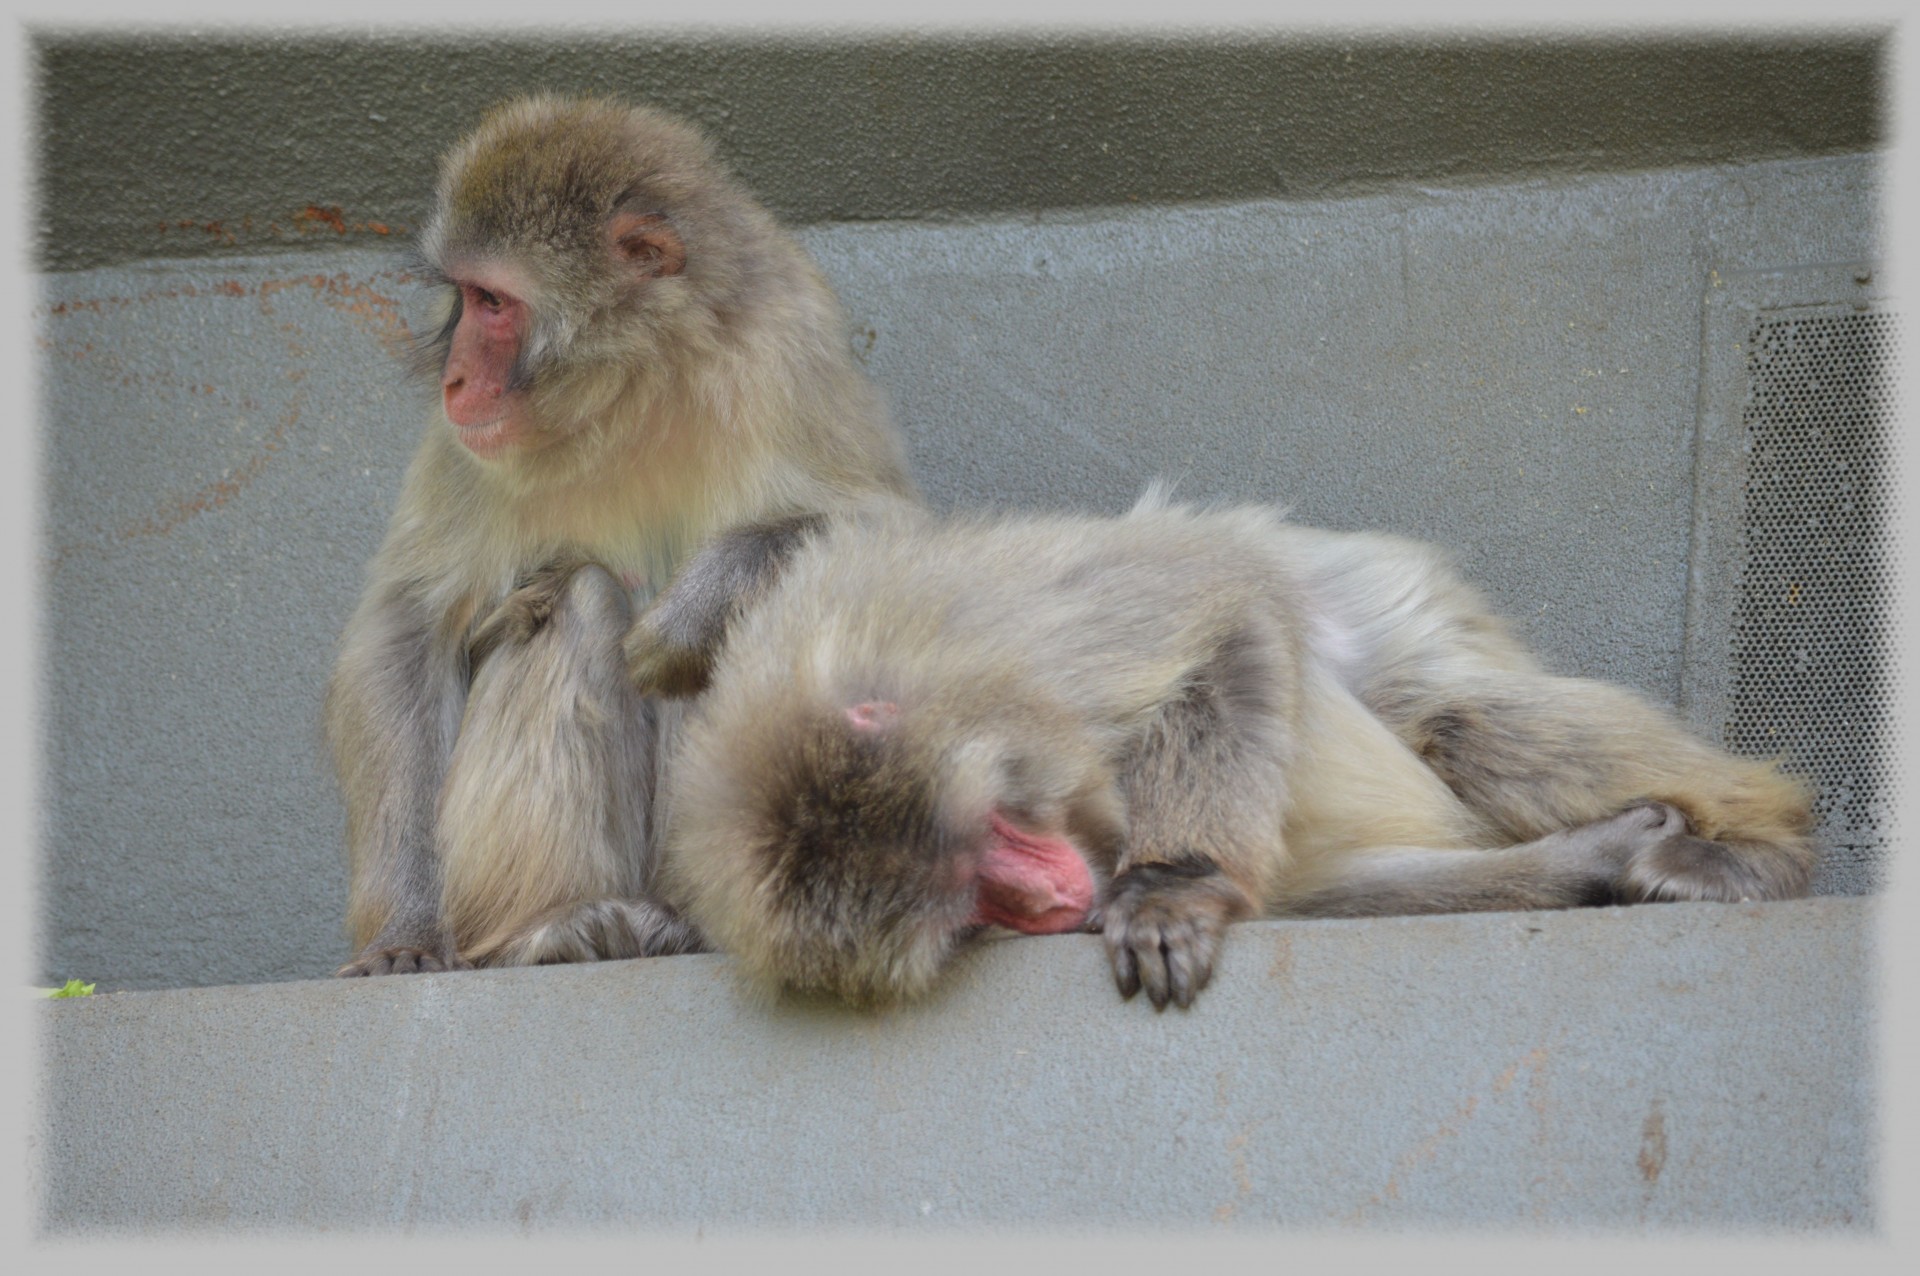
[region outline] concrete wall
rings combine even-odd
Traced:
[[[1013,940],[973,952],[929,1003],[885,1017],[804,1001],[761,1006],[739,995],[720,957],[680,957],[565,968],[128,994],[44,1005],[37,1016],[52,1075],[37,1136],[32,1205],[43,1234],[60,1237],[569,1234],[638,1240],[826,1227],[919,1238],[1039,1229],[1097,1237],[1188,1236],[1208,1240],[1446,1231],[1485,1234],[1865,1240],[1892,1224],[1875,1185],[1875,1011],[1858,972],[1876,959],[1871,903],[1830,899],[1741,907],[1695,905],[1359,922],[1248,923],[1231,932],[1218,977],[1187,1014],[1120,1003],[1095,936]]]

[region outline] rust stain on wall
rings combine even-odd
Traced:
[[[151,516],[123,526],[115,532],[115,539],[123,540],[168,534],[192,517],[222,507],[257,477],[284,445],[287,433],[300,417],[300,406],[296,404],[289,407],[261,447],[228,475],[184,497],[167,502]]]
[[[338,234],[345,234],[347,228],[343,210],[340,206],[332,205],[324,207],[310,204],[294,215],[295,224],[309,224],[316,223],[332,229]]]
[[[405,360],[411,356],[413,336],[403,317],[400,301],[375,289],[370,281],[360,281],[343,272],[332,275],[315,274],[263,281],[257,290],[264,305],[279,293],[302,287],[310,289],[324,304],[348,316],[377,339],[396,359]],[[396,283],[410,282],[411,276],[398,272],[383,272],[373,278],[389,277]]]
[[[305,287],[315,293],[324,304],[349,316],[375,337],[395,358],[406,359],[411,355],[413,336],[404,319],[400,300],[375,288],[382,280],[403,285],[412,281],[409,274],[398,271],[382,271],[363,281],[342,272],[332,275],[314,274],[265,280],[254,287],[231,280],[204,286],[189,284],[127,296],[114,296],[64,301],[41,309],[40,314],[51,319],[83,314],[102,314],[161,301],[188,300],[206,297],[233,298],[257,297],[270,314],[272,297],[290,289]]]
[[[86,315],[99,316],[160,303],[204,299],[229,301],[253,298],[264,313],[271,313],[275,295],[302,288],[370,334],[398,360],[410,356],[412,337],[397,300],[375,286],[383,281],[406,282],[407,274],[384,270],[369,278],[314,274],[264,280],[254,286],[232,279],[204,285],[188,283],[131,295],[71,299],[37,309],[39,320],[54,321]],[[53,546],[44,560],[49,570],[57,569],[76,553],[105,550],[110,544],[169,534],[194,517],[225,507],[256,480],[282,451],[303,410],[306,393],[298,388],[267,437],[222,476],[185,494],[161,501],[150,513],[105,532],[106,540]],[[100,347],[96,339],[62,342],[57,334],[37,336],[37,343],[51,358],[97,362],[100,376],[129,388],[164,390],[192,398],[210,399],[238,413],[258,413],[261,405],[251,396],[230,398],[214,385],[155,368],[125,367],[118,350]],[[280,357],[289,386],[299,387],[310,371],[298,365],[308,352],[296,339],[301,325],[284,325]]]
[[[1230,1170],[1234,1183],[1233,1197],[1215,1208],[1212,1218],[1215,1225],[1223,1225],[1232,1221],[1242,1203],[1252,1198],[1254,1191],[1247,1151],[1256,1130],[1264,1122],[1263,1118],[1226,1140],[1225,1149],[1230,1158]],[[1225,1073],[1221,1073],[1221,1083],[1224,1088]]]
[[[1480,1106],[1480,1095],[1468,1095],[1462,1103],[1440,1121],[1432,1131],[1397,1158],[1384,1186],[1342,1219],[1351,1226],[1365,1223],[1369,1212],[1398,1199],[1404,1179],[1411,1172],[1434,1159],[1442,1147],[1460,1135],[1471,1122]],[[1493,1079],[1488,1088],[1494,1096],[1503,1094],[1511,1088],[1523,1069],[1531,1072],[1536,1082],[1548,1057],[1547,1049],[1537,1048],[1518,1060]]]
[[[1668,1144],[1662,1101],[1655,1097],[1642,1127],[1642,1140],[1637,1162],[1640,1173],[1650,1188],[1656,1184],[1667,1160]]]
[[[238,245],[238,235],[222,220],[197,220],[190,218],[181,218],[157,223],[157,229],[164,234],[173,231],[197,231],[226,245]]]
[[[229,218],[206,219],[188,216],[157,220],[153,225],[160,236],[187,234],[226,246],[239,246],[250,241],[299,239],[316,234],[393,236],[407,233],[410,228],[404,223],[370,219],[352,220],[341,205],[310,203],[284,216],[284,220],[268,220],[256,230],[256,220],[250,215],[242,216],[237,222]]]
[[[309,204],[292,216],[296,231],[302,234],[330,230],[338,235],[355,234],[368,234],[387,236],[397,233],[397,228],[379,220],[349,221],[342,206]]]
[[[1272,954],[1267,973],[1268,980],[1275,982],[1290,982],[1293,976],[1294,964],[1294,954],[1290,935],[1282,933],[1274,936],[1272,946]]]
[[[1548,1051],[1543,1047],[1535,1049],[1501,1073],[1492,1084],[1492,1089],[1495,1094],[1502,1094],[1512,1086],[1523,1067],[1533,1074],[1533,1082],[1537,1085],[1541,1071],[1548,1057]],[[1541,1108],[1536,1104],[1535,1109],[1537,1113]]]

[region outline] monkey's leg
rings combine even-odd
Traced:
[[[1615,902],[1617,882],[1636,859],[1656,852],[1675,838],[1687,838],[1685,818],[1675,807],[1647,801],[1614,815],[1517,845],[1492,850],[1384,847],[1320,857],[1289,868],[1269,912],[1280,917],[1363,917],[1435,913],[1559,908]]]
[[[632,955],[662,941],[662,927],[646,905],[648,805],[652,789],[653,715],[626,680],[620,640],[631,618],[625,590],[599,566],[558,565],[537,574],[478,627],[482,651],[441,797],[438,827],[445,910],[465,958],[481,965]],[[561,925],[558,914],[581,907],[598,910],[598,924]],[[528,930],[553,938],[546,948]]]
[[[459,651],[464,616],[436,618],[401,579],[369,593],[350,625],[326,697],[326,730],[347,801],[351,874],[348,918],[358,952],[336,974],[349,977],[464,968],[442,912],[439,865],[433,846],[434,811],[466,692],[465,663]]]
[[[1770,763],[1736,758],[1695,738],[1672,718],[1624,689],[1588,680],[1501,670],[1464,670],[1431,684],[1406,705],[1395,729],[1470,809],[1515,838],[1530,838],[1604,817],[1645,799],[1667,803],[1681,811],[1688,827],[1633,855],[1613,886],[1617,900],[1770,900],[1804,895],[1818,854],[1809,839],[1811,812],[1808,788]]]
[[[1127,847],[1120,857],[1102,909],[1101,925],[1119,988],[1125,998],[1144,987],[1156,1010],[1171,1000],[1185,1009],[1206,985],[1227,924],[1255,915],[1280,856],[1286,789],[1282,766],[1287,728],[1280,710],[1282,678],[1262,641],[1250,638],[1222,644],[1210,661],[1193,674],[1180,696],[1163,705],[1121,771],[1128,812]]]

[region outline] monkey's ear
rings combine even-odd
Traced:
[[[867,701],[845,708],[843,712],[849,725],[857,734],[873,736],[886,735],[892,731],[899,715],[898,705],[890,701]]]
[[[656,213],[642,214],[617,211],[608,221],[607,234],[610,250],[616,260],[643,275],[661,277],[681,274],[685,266],[687,253],[683,242],[665,215]]]

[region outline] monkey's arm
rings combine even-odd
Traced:
[[[1247,633],[1220,644],[1205,663],[1193,670],[1144,730],[1122,769],[1122,785],[1127,806],[1127,840],[1103,904],[1101,925],[1120,992],[1127,998],[1143,987],[1157,1010],[1171,1000],[1185,1009],[1206,985],[1227,924],[1255,915],[1278,861],[1286,792],[1277,737],[1287,729],[1288,696],[1279,669],[1260,638]]]
[[[347,808],[350,868],[349,921],[358,953],[338,974],[352,976],[462,968],[442,912],[440,871],[434,844],[436,804],[464,704],[466,673],[455,617],[436,617],[410,581],[377,578],[346,630],[326,699],[325,721]]]
[[[732,621],[778,579],[781,570],[798,546],[827,522],[826,514],[813,513],[748,524],[722,532],[680,567],[669,584],[634,622],[623,643],[630,679],[646,694],[674,697],[697,695],[710,682],[715,657]]]

